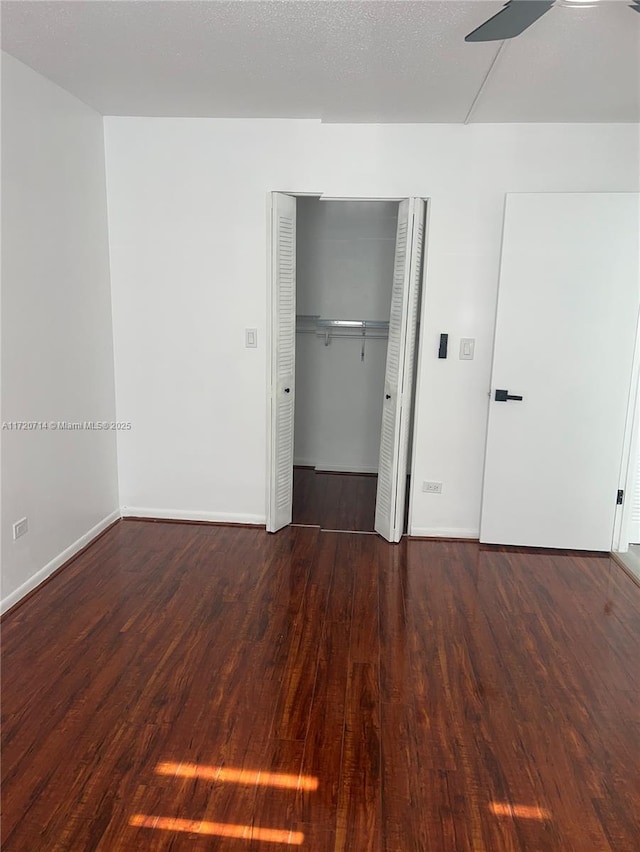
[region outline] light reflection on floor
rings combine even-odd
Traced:
[[[489,809],[497,816],[506,816],[518,818],[544,820],[550,819],[550,814],[548,810],[539,806],[519,805],[508,803],[490,802]]]
[[[318,787],[318,778],[311,776],[267,772],[259,770],[251,770],[220,766],[208,766],[192,763],[172,763],[167,762],[159,764],[156,768],[156,773],[162,775],[186,778],[198,778],[219,783],[234,783],[251,786],[256,785],[298,790],[315,791]]]
[[[285,829],[269,828],[245,824],[222,823],[200,820],[192,820],[137,813],[130,816],[129,825],[133,827],[207,835],[301,846],[304,841],[304,833]],[[240,785],[272,787],[295,790],[314,791],[318,789],[318,777],[242,769],[224,766],[204,765],[193,763],[162,762],[156,766],[156,774],[177,778],[193,778],[207,780],[216,783],[235,783]]]
[[[301,845],[304,840],[304,834],[300,832],[266,828],[248,825],[240,825],[154,816],[141,814],[133,814],[129,821],[130,826],[177,832],[183,832],[218,836],[238,839],[255,840],[274,843],[282,843],[292,845]]]

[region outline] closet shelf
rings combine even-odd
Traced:
[[[326,343],[333,337],[357,338],[361,340],[365,338],[383,339],[388,337],[389,321],[363,320],[326,319],[313,315],[297,315],[296,320],[296,333],[312,333],[325,338]]]

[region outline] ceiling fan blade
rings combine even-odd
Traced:
[[[503,9],[465,37],[465,42],[483,42],[509,39],[519,35],[544,14],[554,5],[555,0],[510,0]]]
[[[633,6],[632,4],[629,8],[633,9],[638,12],[640,12],[640,0],[632,0]]]

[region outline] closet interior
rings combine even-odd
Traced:
[[[293,523],[317,525],[324,529],[373,532],[389,327],[398,217],[398,201],[323,200],[309,197],[297,198],[295,396]]]

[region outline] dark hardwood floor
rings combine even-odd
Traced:
[[[316,525],[326,530],[373,532],[374,528],[377,475],[324,472],[307,467],[294,467],[293,510],[293,524]]]
[[[475,543],[406,540],[393,546],[376,537],[289,527],[273,537],[259,529],[121,521],[2,623],[3,852],[74,852],[309,849],[313,852],[471,852],[525,850],[536,852],[636,852],[640,847],[640,590],[609,557],[482,547]]]

